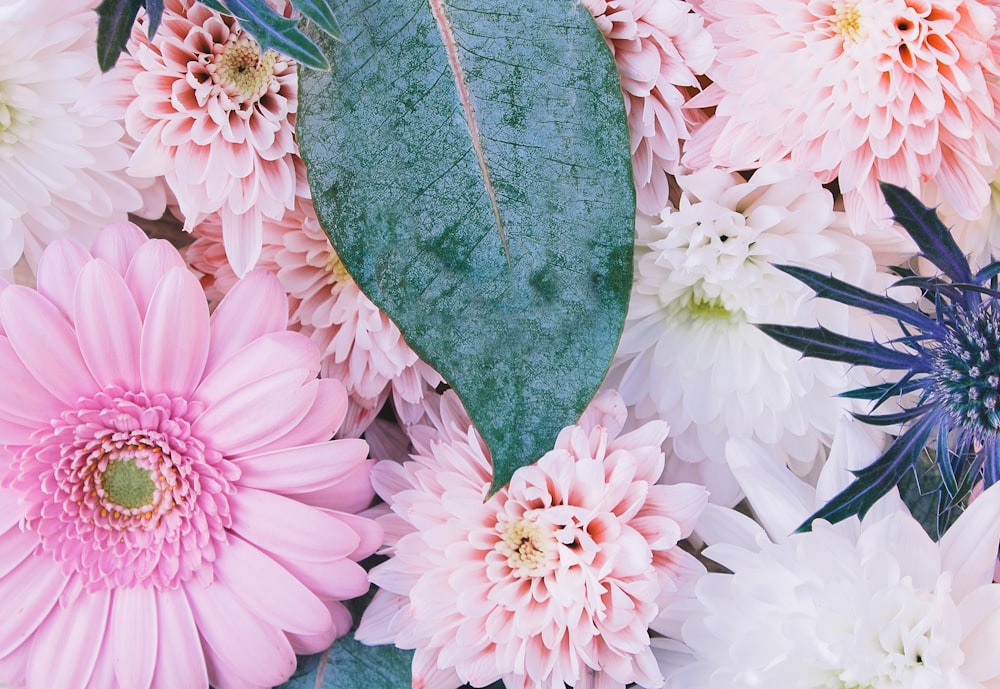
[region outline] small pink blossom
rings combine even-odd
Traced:
[[[352,618],[340,601],[365,593],[369,583],[357,561],[375,551],[382,537],[378,524],[355,515],[373,498],[365,442],[329,439],[347,410],[344,389],[337,381],[316,379],[320,360],[315,345],[301,334],[285,331],[287,304],[277,279],[262,271],[252,272],[224,298],[210,318],[203,292],[176,250],[164,240],[150,240],[134,225],[123,223],[104,229],[90,252],[69,239],[48,246],[38,264],[38,290],[5,284],[0,291],[0,368],[7,391],[0,403],[0,680],[30,689],[135,687],[145,689],[269,688],[286,680],[295,668],[295,653],[318,653],[350,628]]]
[[[372,482],[393,511],[379,519],[386,531],[389,560],[373,569],[369,577],[381,588],[364,615],[356,636],[366,643],[391,643],[416,650],[413,662],[413,687],[452,689],[461,682],[483,687],[500,678],[510,688],[621,687],[633,682],[652,688],[664,684],[650,645],[648,629],[674,603],[689,596],[694,581],[704,569],[677,544],[690,533],[708,497],[703,487],[686,484],[657,485],[665,461],[660,446],[668,429],[664,422],[652,422],[621,436],[625,405],[615,396],[601,397],[579,424],[563,429],[553,448],[534,465],[517,470],[509,485],[487,499],[491,470],[486,448],[451,390],[441,398],[439,408],[428,407],[430,423],[410,429],[415,451],[407,463],[377,462]]]
[[[620,76],[630,131],[632,159],[639,211],[656,215],[668,205],[669,176],[678,173],[682,142],[689,138],[692,129],[707,118],[702,111],[682,107],[690,98],[701,90],[698,76],[706,72],[715,57],[715,49],[703,20],[685,0],[584,0],[614,54]]]

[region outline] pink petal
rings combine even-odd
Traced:
[[[101,258],[111,265],[120,275],[125,275],[131,258],[138,248],[149,240],[143,231],[131,222],[118,222],[104,228],[98,235],[91,248],[91,252],[94,257]]]
[[[134,254],[125,274],[125,280],[135,300],[141,317],[145,318],[149,303],[157,285],[172,268],[185,268],[184,261],[176,249],[168,241],[155,239],[144,243]]]
[[[292,426],[300,421],[314,404],[316,393],[316,381],[305,382],[309,373],[308,369],[293,369],[268,376],[243,387],[207,409],[193,424],[192,431],[202,438],[211,439],[212,445],[228,456],[254,451],[262,445],[288,432]]]
[[[65,689],[82,689],[87,686],[94,668],[106,632],[110,603],[110,591],[103,590],[92,593],[82,593],[69,607],[57,607],[37,631],[28,660],[27,676],[28,686]],[[72,654],[66,655],[67,643],[71,644]]]
[[[374,497],[371,479],[371,469],[373,461],[354,465],[353,470],[336,484],[302,492],[284,491],[275,491],[293,495],[300,501],[316,506],[354,514],[368,507]]]
[[[322,511],[277,494],[241,487],[230,499],[232,514],[232,530],[239,534],[252,544],[287,561],[298,562],[324,562],[348,557],[360,543],[360,537],[352,528],[339,519]]]
[[[189,395],[197,386],[201,379],[209,348],[209,312],[204,293],[196,277],[185,269],[177,268],[170,270],[158,285],[152,296],[143,326],[140,345],[140,372],[144,390],[182,396]]]
[[[242,679],[262,687],[276,686],[289,678],[296,666],[296,660],[287,639],[280,630],[254,616],[228,588],[220,583],[207,587],[193,583],[184,587],[200,634],[212,653],[220,657]]]
[[[261,253],[263,242],[262,218],[259,210],[253,208],[245,213],[233,213],[227,205],[220,209],[220,216],[222,221],[224,246],[229,263],[237,277],[242,278],[254,267]]]
[[[26,641],[50,615],[66,585],[66,578],[55,563],[46,555],[27,558],[9,574],[0,579],[0,613],[3,624],[0,628],[0,657],[4,657]]]
[[[298,493],[316,490],[337,484],[365,465],[369,447],[365,441],[356,439],[343,439],[296,447],[243,457],[234,460],[242,471],[239,485],[282,493]]]
[[[180,589],[156,591],[158,638],[157,662],[154,669],[154,677],[150,689],[178,689],[185,687],[200,689],[208,686],[208,678],[197,626],[188,600]]]
[[[6,337],[0,337],[0,379],[8,393],[0,395],[0,417],[19,424],[34,427],[58,417],[66,407],[38,383],[34,376],[27,370]]]
[[[288,318],[288,305],[286,293],[277,278],[264,270],[258,270],[250,273],[236,284],[217,306],[211,318],[211,343],[205,372],[210,372],[235,352],[265,334],[285,330]]]
[[[157,659],[157,642],[158,624],[156,610],[156,592],[147,587],[138,586],[129,588],[120,588],[115,591],[110,618],[110,639],[113,651],[114,674],[121,689],[148,689],[152,681]]]
[[[137,390],[139,382],[139,338],[141,323],[138,310],[124,279],[102,260],[98,259],[90,262],[81,272],[76,291],[74,315],[80,351],[96,381],[102,387],[117,385],[127,390]]]
[[[0,295],[0,317],[11,345],[25,366],[42,386],[67,405],[75,405],[80,396],[95,393],[98,387],[90,375],[79,349],[74,332],[65,318],[53,304],[33,290],[16,285],[6,288]]]
[[[228,358],[207,375],[194,393],[194,397],[210,406],[222,400],[240,388],[274,374],[291,369],[315,369],[311,375],[307,373],[304,378],[315,377],[319,368],[319,354],[317,348],[308,337],[296,332],[282,331],[261,336]]]
[[[67,319],[72,319],[75,286],[78,275],[88,261],[92,260],[90,253],[78,242],[68,239],[61,239],[53,242],[44,250],[38,262],[36,283],[38,291],[56,305]]]
[[[343,413],[347,406],[347,399],[344,387],[340,381],[332,379],[319,379],[315,401],[312,407],[300,421],[284,435],[255,449],[255,454],[292,446],[308,445],[329,440],[336,430],[338,421],[343,418]]]
[[[251,610],[264,622],[282,630],[302,634],[322,634],[328,632],[331,625],[330,615],[326,607],[315,594],[279,564],[256,548],[239,538],[233,537],[215,563],[215,571],[221,583],[226,585],[243,603],[244,607]]]

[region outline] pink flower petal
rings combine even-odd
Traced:
[[[364,469],[368,451],[367,442],[356,439],[341,439],[305,446],[301,446],[242,457],[235,460],[241,471],[239,485],[282,493],[292,494],[316,490],[337,484],[361,468],[366,477],[368,472]]]
[[[47,618],[57,603],[59,597],[66,585],[66,578],[48,557],[30,557],[0,580],[0,615],[4,621],[0,629],[0,657],[6,656],[26,641]]]
[[[171,268],[185,268],[184,261],[176,249],[168,241],[155,239],[142,245],[134,254],[125,274],[125,281],[133,295],[141,317],[145,318],[149,304],[156,287]]]
[[[157,652],[159,625],[157,618],[156,593],[153,589],[141,586],[119,589],[114,592],[110,621],[110,639],[113,651],[113,662],[114,674],[120,689],[147,689],[151,684],[157,662]],[[172,662],[172,658],[163,660]]]
[[[38,291],[56,305],[67,319],[72,320],[75,287],[78,276],[83,267],[92,257],[83,246],[74,240],[62,239],[51,243],[42,254],[38,262],[36,283]]]
[[[197,626],[187,598],[180,589],[160,590],[156,593],[158,636],[157,662],[154,668],[154,677],[150,689],[179,689],[183,687],[199,688],[208,686],[208,678]]]
[[[140,344],[140,370],[143,388],[180,396],[188,395],[196,388],[202,377],[209,348],[209,316],[207,302],[197,279],[185,269],[176,268],[170,270],[160,282],[152,296],[143,326]]]
[[[265,334],[285,330],[288,317],[288,302],[283,288],[275,276],[262,270],[252,272],[236,284],[217,306],[211,318],[211,345],[205,371],[210,372],[235,352]]]
[[[320,599],[296,578],[272,559],[253,546],[234,536],[230,541],[215,564],[215,572],[221,584],[226,585],[243,603],[244,607],[250,610],[264,622],[285,631],[301,634],[322,634],[328,631],[331,625],[330,613]]]
[[[199,633],[210,651],[225,661],[239,678],[262,687],[276,686],[289,678],[296,666],[296,660],[288,641],[282,632],[273,626],[260,620],[224,585],[218,584],[206,587],[193,583],[184,587]]]
[[[139,335],[141,323],[136,305],[123,277],[102,260],[92,260],[80,273],[75,298],[74,317],[81,354],[99,386],[104,387],[116,385],[128,390],[139,389]]]
[[[90,680],[105,634],[110,604],[110,591],[104,590],[82,594],[69,606],[56,608],[37,631],[28,660],[27,674],[28,686],[67,689],[84,689]],[[59,662],[70,640],[72,644],[72,662]]]
[[[304,382],[309,372],[305,369],[293,369],[271,375],[241,388],[207,409],[192,425],[193,432],[204,438],[211,438],[214,446],[229,456],[253,451],[265,444],[285,434],[306,415],[315,402],[317,381]]]
[[[0,418],[19,424],[35,427],[56,417],[65,409],[65,405],[43,388],[25,367],[6,337],[0,337],[0,379],[7,390],[17,390],[16,394],[0,394]]]
[[[360,543],[359,535],[342,521],[318,509],[300,503],[292,499],[250,488],[240,488],[230,500],[232,511],[232,530],[256,546],[287,561],[308,563],[336,560],[348,557]]]
[[[0,317],[11,345],[25,366],[42,386],[67,405],[74,405],[81,395],[91,394],[98,389],[81,355],[72,329],[66,319],[53,304],[33,290],[16,285],[7,288],[0,295]]]
[[[131,222],[119,222],[105,227],[97,237],[91,248],[91,253],[94,257],[101,258],[111,265],[113,269],[123,276],[126,274],[128,265],[137,249],[149,240],[143,231]]]

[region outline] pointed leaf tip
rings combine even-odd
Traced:
[[[120,55],[125,50],[134,22],[139,10],[143,5],[143,0],[103,0],[96,10],[98,17],[97,50],[99,66],[102,72],[106,72],[115,66]]]

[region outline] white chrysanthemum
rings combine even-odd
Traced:
[[[44,3],[37,0],[7,0],[0,5],[0,229],[0,270],[5,276],[23,255],[33,269],[43,246],[71,230],[75,239],[88,244],[105,225],[126,219],[128,212],[143,208],[143,198],[124,171],[130,155],[122,139],[123,129],[111,114],[88,108],[88,90],[99,73],[96,48],[97,15],[93,10],[94,0],[64,0]]]
[[[925,185],[921,197],[924,203],[931,207],[935,207],[942,220],[950,230],[956,242],[965,254],[970,257],[970,262],[973,267],[983,267],[995,257],[1000,257],[1000,168],[997,168],[990,186],[990,201],[977,218],[970,220],[961,217],[933,179]]]
[[[763,527],[735,511],[709,505],[696,531],[711,544],[703,553],[732,572],[706,575],[696,586],[697,605],[692,606],[683,625],[683,638],[695,658],[667,680],[672,689],[745,689],[764,687],[787,689],[983,689],[1000,686],[1000,658],[995,651],[1000,627],[1000,586],[991,582],[1000,533],[1000,487],[989,490],[962,515],[938,543],[932,542],[893,490],[860,521],[856,516],[834,525],[818,520],[810,533],[791,533],[801,522],[852,479],[845,467],[858,468],[872,462],[879,452],[855,422],[844,421],[817,490],[801,483],[756,444],[736,440],[726,447],[729,461]]]
[[[834,211],[832,197],[813,177],[784,163],[760,169],[747,182],[737,175],[710,169],[677,178],[683,193],[677,210],[665,210],[660,225],[638,227],[635,283],[625,329],[616,358],[613,379],[638,419],[662,418],[670,424],[673,461],[667,464],[669,480],[695,480],[709,486],[714,502],[734,504],[740,494],[722,458],[726,438],[751,438],[779,448],[779,457],[801,475],[807,474],[830,441],[836,422],[848,402],[835,396],[841,391],[868,383],[866,373],[840,364],[801,358],[799,353],[782,346],[750,324],[775,323],[815,326],[817,319],[840,333],[859,329],[870,338],[868,316],[831,302],[810,299],[813,291],[771,264],[793,264],[829,274],[875,291],[889,281],[878,277],[870,249],[844,230],[844,215]]]

